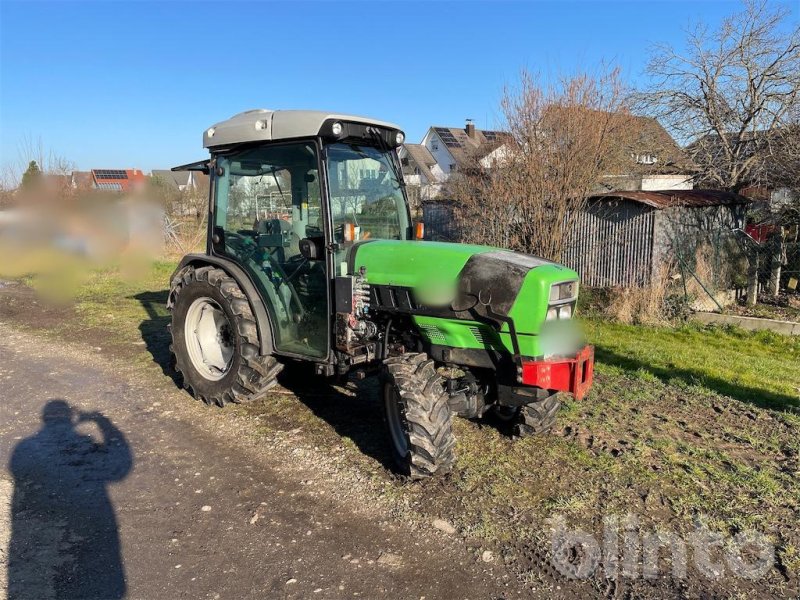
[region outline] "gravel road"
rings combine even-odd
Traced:
[[[458,539],[443,532],[404,525],[357,501],[345,503],[308,482],[316,477],[305,464],[287,465],[286,460],[196,423],[208,409],[190,402],[180,393],[119,372],[96,351],[41,339],[0,324],[0,598],[247,598],[510,598],[523,593],[499,562],[484,563]]]

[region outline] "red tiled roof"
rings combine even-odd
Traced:
[[[146,182],[147,178],[141,170],[137,169],[91,169],[92,182],[96,188],[117,191],[127,191]]]

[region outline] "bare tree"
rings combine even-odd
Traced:
[[[467,241],[494,245],[537,254],[555,260],[561,259],[581,210],[604,176],[621,172],[632,161],[625,141],[632,118],[625,105],[626,94],[617,70],[607,70],[596,76],[585,74],[563,78],[554,84],[546,84],[527,71],[522,71],[519,89],[505,89],[501,104],[504,122],[500,126],[507,132],[491,163],[488,157],[475,156],[470,164],[449,181],[447,194],[455,199],[462,235]]]
[[[770,8],[765,0],[746,0],[742,11],[729,16],[714,30],[703,24],[696,24],[687,33],[685,48],[680,51],[667,44],[654,47],[648,69],[653,85],[638,97],[639,102],[668,126],[679,140],[688,144],[688,150],[699,171],[699,178],[707,185],[738,192],[745,187],[764,184],[772,162],[784,143],[783,138],[797,125],[800,103],[800,26],[788,27],[789,8]]]
[[[46,149],[44,143],[41,138],[25,137],[19,142],[15,164],[9,166],[17,182],[21,180],[22,175],[28,168],[31,161],[35,161],[43,173],[51,175],[68,175],[74,170],[75,166],[73,162],[60,155],[52,149]]]

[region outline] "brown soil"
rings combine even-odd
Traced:
[[[329,482],[330,493],[356,507],[385,506],[388,520],[426,527],[436,517],[452,522],[469,553],[478,560],[487,550],[517,576],[532,597],[580,598],[591,597],[663,598],[786,597],[800,595],[797,573],[780,562],[765,579],[754,582],[737,578],[707,579],[690,566],[688,578],[678,580],[665,576],[653,580],[603,577],[602,566],[589,581],[571,581],[553,567],[546,515],[555,511],[569,515],[569,528],[580,527],[602,539],[603,515],[636,513],[646,525],[686,534],[693,515],[687,511],[686,495],[702,488],[701,479],[727,481],[720,474],[680,472],[695,467],[672,455],[676,447],[691,456],[720,453],[726,457],[711,463],[733,470],[745,467],[764,472],[783,483],[775,498],[724,498],[725,489],[708,488],[707,511],[727,523],[744,513],[757,514],[779,546],[800,548],[798,496],[791,502],[799,477],[796,424],[774,413],[722,396],[624,378],[599,376],[595,390],[582,404],[568,406],[552,436],[513,443],[493,422],[457,422],[459,462],[455,472],[447,479],[418,483],[401,482],[392,472],[373,381],[338,387],[308,376],[302,367],[285,369],[281,388],[268,399],[231,410],[206,413],[209,429],[222,422],[235,422],[241,435],[278,456],[286,456]],[[90,347],[103,347],[103,355],[112,361],[140,355],[143,347],[117,343],[103,330],[82,326],[72,307],[47,307],[22,285],[0,287],[0,320],[42,332],[68,332],[70,339]],[[516,476],[506,482],[507,472],[480,463],[490,456],[490,461],[521,460]],[[161,334],[146,347],[163,368],[167,338]],[[530,506],[550,507],[547,511],[530,511]],[[650,475],[638,471],[643,464]]]

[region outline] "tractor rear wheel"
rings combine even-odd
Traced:
[[[170,295],[172,314],[170,349],[174,356],[175,369],[182,377],[184,386],[197,398],[208,404],[215,404],[221,407],[228,403],[236,403],[257,399],[277,383],[276,377],[283,367],[273,356],[260,356],[258,330],[248,299],[234,280],[223,270],[210,266],[195,267],[189,266],[174,278]]]
[[[501,420],[510,424],[512,435],[516,437],[525,437],[547,433],[554,426],[561,403],[556,393],[542,400],[515,408],[511,407],[495,406],[494,415]]]
[[[437,372],[433,361],[425,353],[408,353],[385,360],[382,381],[382,395],[384,414],[389,436],[393,457],[400,471],[414,480],[448,473],[453,467],[455,438],[452,429],[452,415],[449,404],[449,396],[444,387],[444,380]]]

